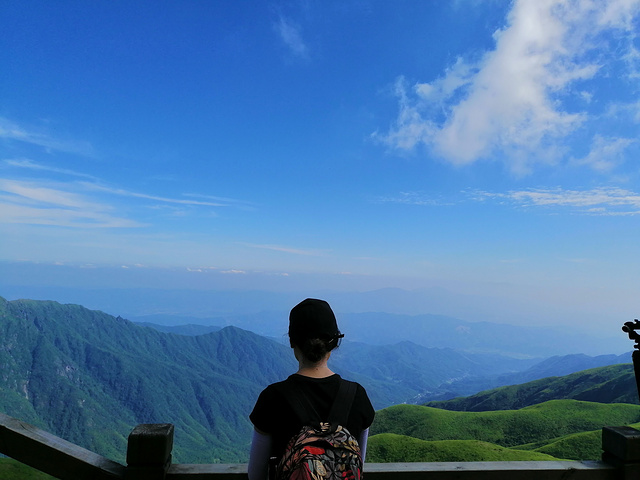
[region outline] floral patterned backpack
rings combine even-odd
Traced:
[[[341,379],[340,387],[326,422],[312,421],[319,418],[313,406],[303,392],[298,391],[289,397],[289,402],[295,413],[303,422],[304,426],[299,433],[290,440],[281,459],[277,465],[275,472],[275,480],[321,480],[325,479],[358,480],[362,478],[362,461],[360,447],[355,437],[344,427],[356,392],[356,384]]]

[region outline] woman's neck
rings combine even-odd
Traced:
[[[300,364],[299,369],[296,373],[303,376],[315,378],[323,378],[328,377],[335,374],[329,369],[326,363],[323,365],[317,365],[319,364],[311,365],[306,365]]]
[[[296,373],[303,376],[315,378],[324,378],[335,374],[329,369],[327,364],[330,357],[330,352],[325,355],[325,357],[314,363],[305,358],[298,348],[294,346],[294,353],[300,367]]]

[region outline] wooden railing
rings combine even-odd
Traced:
[[[238,480],[247,478],[247,464],[228,464],[192,465],[171,463],[174,427],[170,424],[146,424],[135,427],[129,436],[126,460],[127,465],[122,465],[64,440],[38,428],[0,413],[0,452],[36,469],[63,480]],[[633,480],[640,480],[640,431],[629,427],[604,427],[602,433],[603,461],[495,462],[406,463],[365,464],[366,480]]]

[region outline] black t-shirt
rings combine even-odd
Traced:
[[[302,420],[297,417],[290,406],[287,393],[294,389],[300,389],[311,402],[318,414],[325,421],[342,380],[338,374],[323,378],[314,378],[293,374],[285,380],[268,386],[260,395],[249,418],[257,429],[272,436],[272,445],[271,456],[280,458],[290,439],[300,431],[303,426]],[[351,434],[358,438],[362,432],[370,426],[373,421],[375,412],[364,388],[356,383],[357,387],[355,397],[345,426]]]

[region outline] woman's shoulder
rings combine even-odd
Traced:
[[[366,395],[366,389],[359,383],[355,381],[350,380],[339,377],[339,381],[342,381],[355,385],[357,394],[362,394]]]
[[[269,398],[278,397],[286,397],[292,390],[313,388],[330,389],[336,389],[341,382],[346,382],[352,384],[356,387],[356,397],[363,397],[369,399],[366,390],[360,383],[342,378],[339,374],[334,374],[327,377],[317,378],[304,376],[297,374],[293,374],[284,380],[270,384],[263,391],[261,395]]]
[[[302,376],[296,374],[292,374],[287,378],[283,380],[270,384],[262,391],[261,395],[270,397],[275,396],[280,396],[285,394],[293,388],[295,388],[301,383],[299,382],[304,382],[305,377],[297,378]]]

